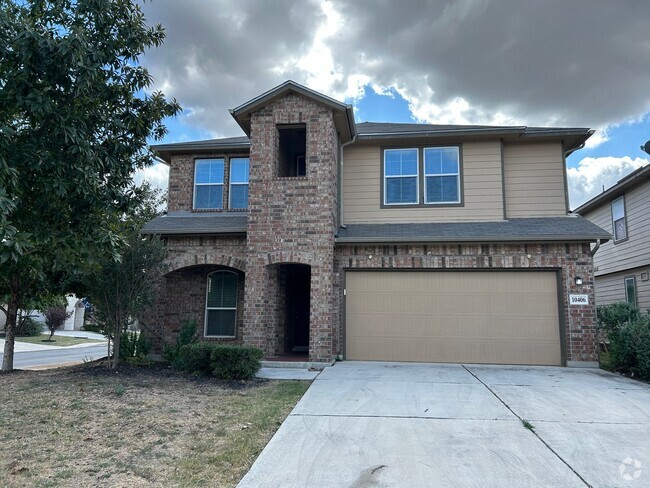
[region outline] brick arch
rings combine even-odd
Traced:
[[[316,259],[313,253],[296,251],[276,251],[267,254],[267,260],[266,258],[267,265],[282,264],[302,264],[312,266],[316,265]]]
[[[245,273],[246,269],[246,264],[244,259],[235,257],[230,255],[218,254],[205,254],[203,255],[196,255],[182,256],[168,261],[168,268],[166,273],[168,274],[181,269],[195,266],[210,265],[222,266],[234,269]]]

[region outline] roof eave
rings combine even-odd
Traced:
[[[520,236],[492,236],[486,235],[477,237],[447,236],[437,237],[433,236],[411,237],[337,237],[334,241],[338,244],[364,244],[368,243],[381,244],[410,243],[410,244],[446,242],[460,243],[491,242],[592,242],[601,241],[605,242],[612,237],[585,235],[566,236],[558,235]]]
[[[643,183],[644,180],[650,180],[650,164],[642,167],[623,178],[616,184],[575,209],[571,212],[582,215],[594,209],[607,202],[611,199],[617,197],[628,189]]]
[[[177,229],[172,230],[166,229],[142,229],[140,232],[141,235],[163,235],[167,236],[176,235],[180,236],[187,235],[246,235],[246,229],[236,228],[221,228],[217,231],[214,229],[185,229],[187,230]]]
[[[289,80],[234,108],[229,110],[231,115],[242,129],[246,135],[250,136],[250,114],[275,99],[282,96],[286,93],[292,91],[311,99],[336,111],[345,113],[347,133],[343,141],[352,140],[356,134],[353,109],[351,105],[345,104],[290,80]]]

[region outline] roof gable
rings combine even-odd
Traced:
[[[250,118],[252,113],[289,93],[296,93],[333,110],[335,123],[343,143],[352,140],[356,135],[356,129],[354,119],[353,109],[351,105],[345,104],[327,96],[310,89],[291,80],[289,80],[229,111],[230,113],[247,135],[250,135]]]

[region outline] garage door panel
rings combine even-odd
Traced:
[[[346,276],[346,355],[347,359],[402,361],[486,363],[508,364],[560,364],[561,360],[557,302],[557,288],[555,272],[423,272],[401,271],[397,272],[348,272]]]

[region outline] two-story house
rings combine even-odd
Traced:
[[[596,303],[602,305],[625,301],[645,311],[650,310],[650,164],[636,170],[619,181],[613,186],[577,208],[575,212],[611,233],[614,238],[602,245],[594,257]]]
[[[158,287],[158,298],[147,321],[171,341],[184,320],[194,318],[201,324],[204,340],[241,343],[262,347],[269,358],[301,353],[314,362],[328,363],[335,359],[507,364],[594,365],[597,357],[591,244],[610,238],[609,234],[584,218],[568,215],[565,156],[583,145],[593,132],[583,128],[542,128],[373,123],[355,124],[352,107],[289,81],[230,111],[247,136],[154,146],[155,151],[170,167],[168,213],[148,223],[142,233],[161,236],[167,242],[169,270]],[[573,306],[569,295],[582,297]]]

